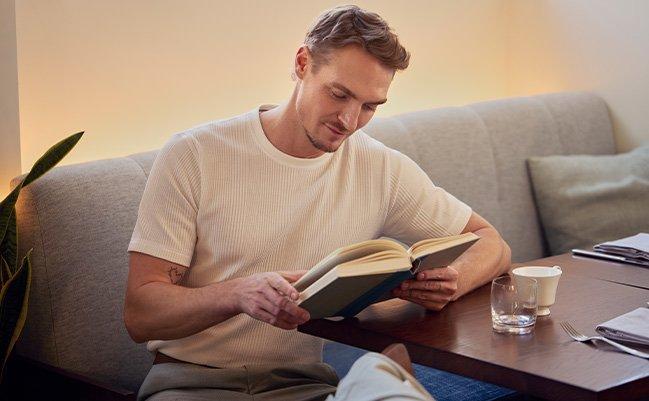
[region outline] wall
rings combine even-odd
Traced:
[[[9,180],[21,172],[19,119],[18,104],[18,90],[17,69],[14,0],[0,0],[0,134],[0,201],[9,193]]]
[[[280,102],[289,97],[293,85],[289,77],[295,53],[308,26],[320,12],[340,3],[322,0],[309,1],[287,0],[272,3],[257,1],[168,0],[110,1],[61,0],[56,2],[22,0],[16,4],[20,109],[20,141],[23,172],[52,144],[75,131],[86,130],[86,136],[62,164],[123,155],[160,147],[171,134],[202,122],[232,116],[265,102]],[[649,142],[649,113],[644,112],[649,94],[649,1],[559,0],[416,0],[401,2],[378,0],[356,2],[361,6],[377,12],[387,19],[413,54],[410,68],[396,77],[389,94],[389,103],[379,108],[378,116],[504,97],[570,90],[591,90],[601,95],[611,108],[619,150],[624,151]]]
[[[649,4],[648,0],[570,0],[534,1],[512,1],[508,10],[510,26],[508,52],[509,68],[508,91],[511,95],[524,95],[552,91],[585,90],[595,92],[605,99],[612,115],[618,151],[626,151],[649,142]]]
[[[209,120],[233,116],[266,102],[280,102],[288,98],[294,85],[290,78],[295,53],[308,27],[321,11],[341,3],[333,1],[241,1],[237,2],[172,0],[112,1],[63,0],[59,1],[22,0],[16,4],[20,87],[22,166],[25,170],[50,146],[65,136],[81,130],[87,131],[84,137],[62,164],[122,155],[160,147],[172,133]],[[389,21],[413,55],[410,68],[396,77],[389,94],[389,101],[377,115],[386,115],[438,106],[457,104],[506,96],[504,0],[391,1],[358,1],[360,6],[377,12]]]

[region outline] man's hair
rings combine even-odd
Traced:
[[[384,65],[395,70],[404,70],[408,67],[410,56],[409,52],[400,44],[397,36],[388,25],[378,14],[362,9],[355,5],[342,5],[326,11],[317,18],[312,26],[307,32],[304,43],[308,47],[313,59],[313,73],[317,72],[320,65],[329,63],[328,56],[333,49],[341,48],[350,44],[356,44],[361,46]]]

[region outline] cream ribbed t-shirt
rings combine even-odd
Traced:
[[[160,151],[153,165],[141,200],[137,222],[128,249],[161,258],[190,268],[179,284],[192,288],[261,272],[306,269],[337,248],[357,242],[387,236],[409,244],[425,238],[458,234],[466,226],[472,210],[441,188],[434,186],[426,174],[408,157],[386,146],[359,130],[346,140],[336,152],[309,159],[297,158],[279,151],[265,136],[258,113],[275,106],[262,105],[244,114],[228,119],[208,123],[173,136]],[[158,350],[172,357],[194,363],[220,367],[283,362],[306,363],[320,361],[322,357],[322,340],[296,331],[286,331],[241,314],[201,332],[182,339],[148,342],[148,350]]]

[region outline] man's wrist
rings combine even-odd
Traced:
[[[238,292],[236,288],[240,280],[239,278],[210,284],[207,288],[208,292],[207,296],[214,301],[219,307],[213,308],[214,314],[213,318],[218,321],[224,321],[223,317],[226,316],[226,319],[237,315],[242,312],[241,306],[239,302]]]

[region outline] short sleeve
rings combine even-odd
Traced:
[[[185,266],[189,267],[193,254],[196,241],[196,221],[200,197],[200,171],[194,139],[187,134],[180,133],[173,136],[159,152],[152,166],[139,207],[137,220],[128,249],[164,259]]]
[[[470,207],[440,187],[435,186],[425,172],[411,159],[395,150],[391,150],[389,177],[390,198],[385,219],[382,235],[396,239],[407,244],[411,244],[423,239],[440,237],[460,234],[468,222],[472,212]]]

